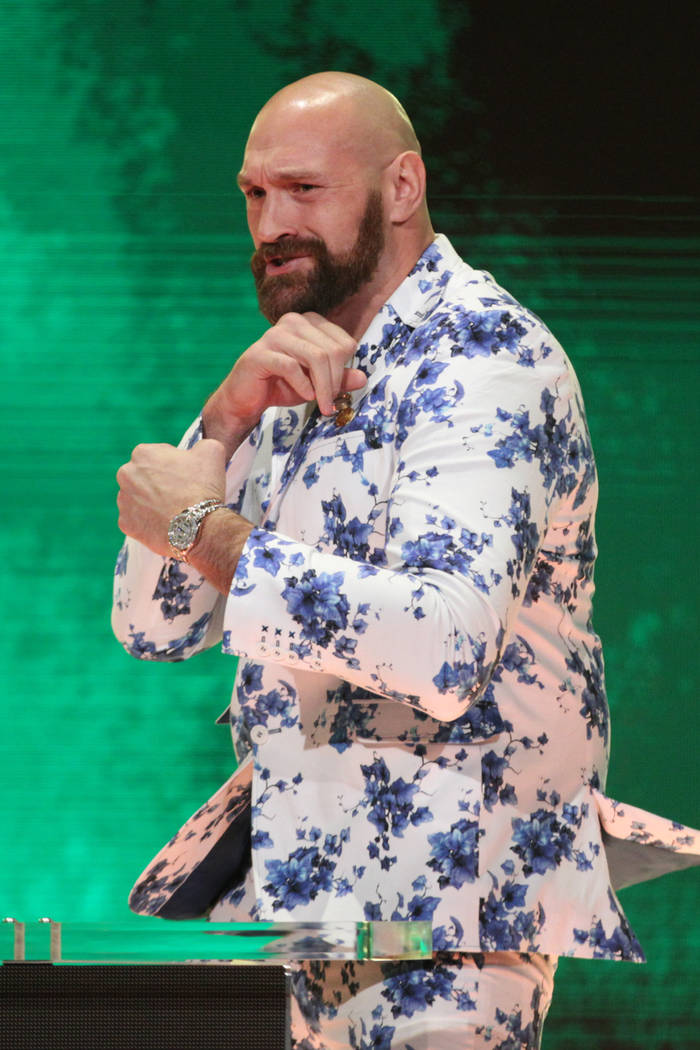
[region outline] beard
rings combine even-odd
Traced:
[[[376,189],[369,193],[355,243],[349,251],[331,255],[324,241],[319,238],[284,237],[277,242],[263,246],[252,255],[251,266],[261,312],[273,325],[287,312],[303,313],[312,311],[324,316],[344,303],[371,279],[376,270],[384,244],[383,213],[381,194]],[[276,275],[266,273],[267,262],[271,259],[282,260],[301,255],[309,256],[314,261],[309,271]]]

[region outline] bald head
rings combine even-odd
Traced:
[[[262,108],[251,130],[251,139],[269,126],[275,127],[279,120],[313,122],[318,134],[323,134],[328,144],[352,152],[370,166],[383,167],[405,150],[420,153],[420,146],[411,122],[399,100],[379,84],[360,76],[339,72],[322,72],[308,76],[281,89]]]

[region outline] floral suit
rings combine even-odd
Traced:
[[[612,887],[698,861],[695,832],[604,797],[609,731],[600,642],[591,626],[597,479],[580,391],[566,354],[545,326],[484,273],[472,270],[439,235],[372,322],[351,362],[367,374],[367,386],[352,395],[352,419],[323,418],[315,408],[269,409],[227,466],[227,502],[255,524],[225,601],[196,572],[127,541],[117,564],[114,615],[115,633],[130,652],[144,659],[181,659],[223,639],[223,652],[241,656],[229,714],[240,770],[171,842],[136,886],[131,906],[153,913],[207,853],[213,829],[226,825],[252,773],[252,857],[257,916],[282,920],[431,918],[436,950],[533,952],[637,960],[643,957]],[[198,421],[184,439],[189,446],[202,435]]]

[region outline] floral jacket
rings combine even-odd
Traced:
[[[229,712],[240,769],[168,844],[137,885],[131,906],[153,913],[193,867],[204,861],[252,774],[252,859],[258,917],[277,920],[432,919],[435,949],[512,950],[638,960],[644,957],[614,895],[614,887],[698,861],[696,832],[604,797],[609,731],[600,642],[591,626],[596,471],[578,383],[564,352],[547,328],[483,272],[472,270],[439,235],[371,323],[352,362],[369,377],[366,387],[352,395],[352,417],[323,418],[314,407],[269,410],[228,464],[227,501],[255,524],[225,601],[193,570],[127,541],[117,562],[113,624],[119,640],[139,659],[179,660],[217,642],[241,658]],[[190,446],[202,433],[198,421],[184,438]]]

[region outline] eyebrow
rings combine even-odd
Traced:
[[[323,181],[322,176],[318,173],[306,170],[296,169],[279,169],[273,176],[273,181],[308,183],[319,183]],[[256,181],[249,176],[242,170],[237,176],[236,182],[240,188],[249,187]]]

